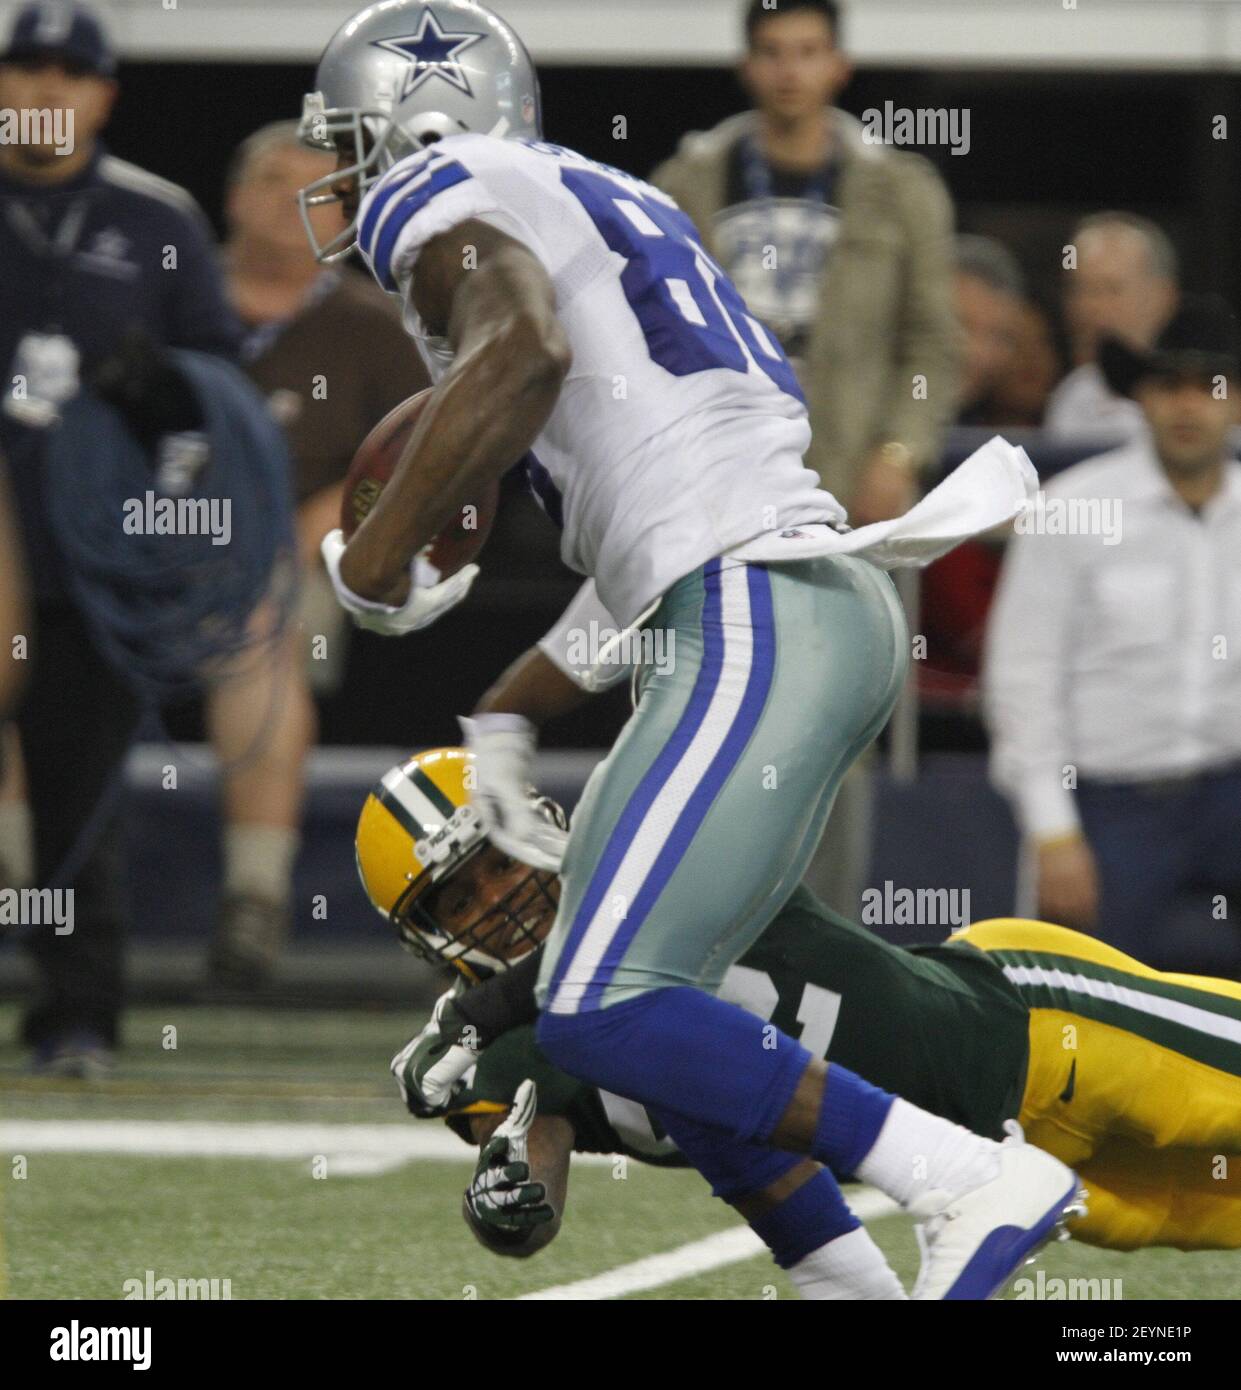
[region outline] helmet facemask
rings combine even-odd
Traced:
[[[298,140],[309,147],[340,155],[342,141],[353,151],[353,162],[311,182],[299,191],[298,199],[303,225],[317,261],[328,265],[346,257],[356,245],[357,215],[326,243],[320,243],[309,214],[309,208],[342,203],[343,197],[335,190],[343,181],[354,180],[359,203],[372,185],[395,163],[423,146],[411,140],[386,111],[326,107],[321,93],[310,93],[305,96]]]
[[[441,888],[448,888],[459,871],[491,843],[481,832],[473,842],[459,847],[429,874],[412,882],[394,905],[389,918],[406,948],[437,965],[452,965],[474,981],[508,969],[544,941],[558,905],[557,874],[528,867],[526,873],[506,894],[459,927],[448,930],[438,921],[434,909]],[[539,811],[563,828],[567,823],[562,809],[548,798],[539,798]]]
[[[355,108],[326,108],[321,92],[306,94],[297,137],[303,145],[339,155],[342,139],[348,141],[354,160],[300,189],[298,199],[304,228],[317,260],[326,265],[341,260],[353,250],[357,236],[356,216],[325,245],[319,242],[308,214],[308,208],[336,204],[344,200],[334,189],[344,180],[355,179],[359,204],[369,189],[396,163],[447,136],[469,132],[467,127],[440,111],[424,111],[400,122],[387,111]]]

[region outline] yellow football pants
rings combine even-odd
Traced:
[[[1117,1250],[1164,1244],[1185,1250],[1241,1247],[1241,1071],[1210,1065],[1171,1046],[1156,1016],[1114,1002],[1152,1000],[1156,1011],[1164,1000],[1149,989],[1149,982],[1175,987],[1177,1004],[1194,1009],[1193,994],[1214,1026],[1233,1037],[1237,1026],[1232,1018],[1206,1013],[1222,999],[1241,1002],[1241,984],[1214,978],[1159,972],[1088,936],[1050,924],[1018,919],[995,919],[976,924],[953,937],[1000,956],[997,961],[1024,994],[1030,986],[1029,1069],[1019,1119],[1029,1140],[1077,1169],[1088,1192],[1088,1215],[1072,1224],[1074,1237]],[[1057,980],[1072,974],[1073,960],[1093,968],[1090,980],[1116,987],[1106,1009],[1084,995],[1079,1013],[1072,991],[1059,991],[1069,1007],[1036,1007],[1039,996],[1031,977]],[[1090,1016],[1107,1011],[1112,1021]]]

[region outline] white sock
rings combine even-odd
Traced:
[[[816,1301],[847,1300],[906,1300],[907,1296],[895,1274],[865,1228],[860,1227],[829,1242],[807,1255],[787,1272],[804,1299]]]
[[[971,1189],[991,1179],[998,1170],[998,1145],[940,1117],[934,1116],[896,1097],[872,1148],[857,1168],[857,1177],[874,1185],[905,1207],[929,1190],[941,1189],[954,1193]]]
[[[0,801],[0,862],[14,878],[13,886],[17,887],[32,884],[34,876],[33,850],[31,818],[27,803],[23,800],[11,801]]]
[[[299,834],[291,828],[264,824],[240,822],[226,825],[223,839],[224,863],[224,892],[226,896],[253,896],[285,906],[291,897],[291,880],[293,863],[299,847]]]

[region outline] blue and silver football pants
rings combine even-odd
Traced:
[[[717,558],[684,578],[669,591],[647,626],[664,631],[670,660],[642,668],[637,708],[610,754],[592,775],[572,821],[557,919],[547,945],[538,988],[539,1004],[551,1017],[603,1009],[661,988],[691,986],[715,993],[728,967],[758,938],[800,880],[823,830],[843,773],[886,722],[904,678],[908,659],[907,627],[893,586],[883,571],[849,556],[769,566]]]

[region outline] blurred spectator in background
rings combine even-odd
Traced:
[[[956,303],[963,336],[959,421],[960,425],[1004,429],[1017,425],[1036,427],[1058,372],[1049,321],[1025,295],[1025,280],[1016,258],[1001,242],[985,236],[959,235],[955,242]],[[920,743],[923,749],[979,750],[986,742],[977,714],[983,636],[1006,535],[966,541],[921,573],[919,632],[926,640],[924,657],[913,666],[920,700]]]
[[[1234,318],[1218,299],[1189,299],[1146,353],[1105,339],[1102,359],[1114,389],[1135,395],[1149,428],[1127,445],[1069,468],[1046,486],[1044,521],[1010,544],[989,626],[983,691],[993,740],[993,776],[1012,802],[1018,823],[1033,850],[1039,916],[1085,930],[1162,968],[1195,966],[1226,975],[1241,971],[1241,470],[1228,445],[1241,378],[1241,353]],[[1171,935],[1175,909],[1194,893],[1211,897],[1198,915],[1205,931],[1192,941]]]
[[[1062,367],[1051,317],[1041,305],[1031,298],[1024,298],[1018,306],[1013,326],[1014,351],[1006,366],[1001,368],[991,388],[992,423],[1012,427],[1037,428],[1042,425],[1051,395],[1061,375]]]
[[[1099,343],[1104,336],[1113,336],[1137,350],[1147,350],[1176,307],[1178,295],[1178,268],[1175,250],[1166,234],[1149,219],[1122,212],[1107,211],[1085,218],[1073,231],[1070,242],[1077,262],[1064,270],[1064,316],[1075,366],[1051,395],[1044,424],[1052,435],[1064,438],[1096,437],[1117,443],[1143,430],[1143,414],[1137,404],[1110,389],[1097,363]]]
[[[919,695],[919,744],[923,751],[982,751],[987,744],[979,720],[979,689],[984,635],[1003,555],[1002,539],[967,541],[922,571],[919,619],[915,631],[925,639],[924,655],[912,668]]]
[[[73,113],[71,141],[0,145],[0,361],[5,364],[4,394],[0,401],[0,452],[7,457],[32,588],[31,652],[25,690],[16,715],[31,807],[37,884],[74,888],[74,930],[56,935],[50,923],[30,931],[27,942],[40,971],[42,992],[23,1019],[22,1034],[39,1067],[86,1075],[107,1066],[116,1043],[123,988],[118,826],[107,801],[134,732],[139,705],[129,686],[102,657],[67,587],[63,559],[49,529],[45,497],[47,428],[78,389],[78,379],[110,360],[135,329],[154,343],[233,355],[241,333],[225,297],[209,225],[187,192],[107,154],[98,138],[116,99],[115,59],[97,19],[82,6],[32,4],[19,11],[0,61],[0,108]]]
[[[293,865],[299,844],[304,760],[316,737],[316,718],[308,682],[323,690],[342,674],[348,626],[322,569],[318,543],[339,521],[344,476],[357,445],[387,412],[428,382],[394,306],[372,281],[351,269],[324,267],[311,252],[296,200],[299,189],[333,168],[333,157],[298,144],[296,120],[267,125],[242,142],[229,168],[227,196],[228,233],[223,260],[229,296],[246,329],[241,360],[286,431],[293,459],[297,538],[303,581],[300,617],[279,640],[245,655],[213,681],[206,698],[207,729],[223,769],[223,901],[209,962],[218,983],[248,988],[266,981],[290,932]],[[339,228],[340,208],[334,205],[310,213],[334,225],[318,229],[324,242]]]
[[[952,296],[952,206],[935,169],[922,157],[865,141],[860,121],[832,105],[851,78],[851,65],[840,45],[840,7],[831,0],[752,0],[745,13],[746,54],[739,75],[756,108],[682,140],[676,153],[650,176],[694,220],[706,247],[734,280],[751,310],[776,333],[796,370],[807,399],[813,436],[806,462],[847,508],[854,526],[902,514],[918,496],[923,475],[937,465],[942,436],[956,405],[957,333]],[[866,756],[847,773],[806,882],[845,915],[856,915],[870,851],[873,795]]]
[[[974,235],[958,235],[954,252],[956,312],[962,329],[962,353],[959,388],[957,424],[997,425],[995,395],[1000,382],[1011,372],[1018,355],[1019,324],[1025,289],[1024,277],[1016,258],[1003,244],[992,238]]]
[[[840,8],[829,0],[753,0],[745,16],[747,53],[739,72],[756,109],[728,119],[707,133],[691,133],[651,176],[694,220],[706,246],[734,280],[753,312],[773,329],[792,359],[808,399],[813,439],[807,462],[848,509],[854,525],[901,514],[915,499],[919,473],[936,465],[943,431],[953,414],[956,392],[956,329],[952,297],[952,207],[933,166],[917,155],[865,142],[860,122],[832,105],[851,77],[851,65],[840,47]],[[926,398],[915,391],[915,377],[926,377]]]

